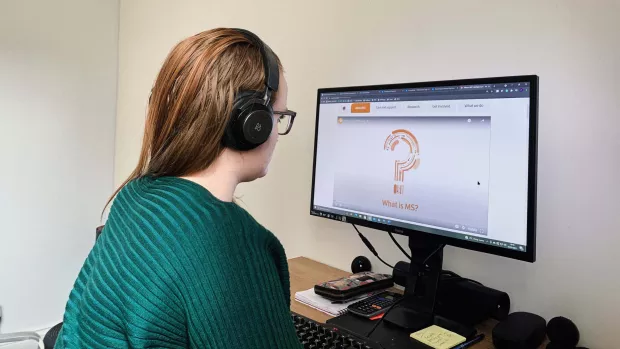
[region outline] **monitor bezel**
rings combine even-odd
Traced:
[[[312,181],[310,207],[310,215],[317,211],[314,207],[314,200],[316,172],[318,133],[319,127],[320,98],[322,93],[389,89],[398,88],[417,88],[462,85],[511,83],[528,82],[530,86],[529,135],[527,213],[527,240],[526,251],[523,252],[496,246],[483,244],[425,232],[413,229],[408,229],[352,217],[346,217],[347,222],[361,226],[412,237],[423,237],[430,242],[438,243],[529,262],[534,262],[536,258],[536,222],[537,200],[537,168],[538,148],[537,144],[538,128],[538,103],[539,77],[535,75],[522,75],[518,76],[512,76],[466,79],[407,83],[373,85],[338,87],[322,88],[318,89],[317,96]]]

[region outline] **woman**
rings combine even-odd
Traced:
[[[164,63],[154,85],[149,103],[143,144],[137,167],[117,192],[104,230],[81,270],[67,304],[63,327],[56,348],[300,348],[289,314],[290,297],[288,268],[284,251],[278,239],[233,202],[236,185],[265,176],[279,134],[286,134],[290,129],[295,113],[286,110],[287,88],[278,57],[252,33],[236,29],[214,29],[188,38],[175,46]]]

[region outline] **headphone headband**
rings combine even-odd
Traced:
[[[268,45],[263,42],[257,35],[245,29],[235,28],[236,32],[237,31],[259,48],[263,61],[265,76],[265,85],[269,91],[274,92],[278,90],[279,84],[279,66],[275,57],[275,55]]]

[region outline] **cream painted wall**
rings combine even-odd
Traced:
[[[244,27],[255,31],[281,56],[290,88],[289,107],[300,113],[291,135],[281,138],[268,176],[259,182],[243,185],[239,191],[248,210],[282,240],[290,257],[304,255],[347,270],[354,255],[369,254],[350,226],[308,216],[314,131],[316,89],[321,87],[481,77],[532,73],[540,75],[539,221],[538,226],[538,260],[535,265],[449,247],[446,256],[447,267],[510,293],[514,310],[526,310],[550,317],[561,315],[574,319],[583,332],[583,343],[593,348],[612,348],[620,315],[620,280],[616,275],[618,268],[620,189],[616,179],[620,177],[618,82],[620,78],[619,1],[492,1],[370,1],[350,0],[328,1],[179,1],[121,0],[120,61],[115,180],[117,184],[132,170],[138,155],[149,89],[164,58],[175,42],[196,32],[219,26]],[[393,262],[403,259],[384,233],[363,229],[386,260]],[[373,259],[378,270],[387,270]]]
[[[115,108],[116,104],[119,0],[0,0],[0,304],[3,308],[1,333],[49,328],[61,321],[69,294],[80,269],[95,240],[95,229],[100,223],[100,212],[113,187]]]

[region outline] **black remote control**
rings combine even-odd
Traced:
[[[352,304],[347,307],[348,311],[352,313],[363,317],[370,318],[385,312],[397,301],[402,297],[402,295],[387,291],[359,301]]]

